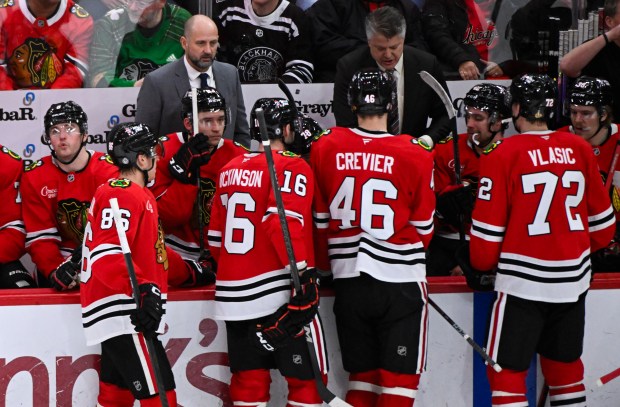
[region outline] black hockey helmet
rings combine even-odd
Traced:
[[[510,89],[513,104],[517,102],[520,106],[519,115],[531,121],[544,121],[548,122],[554,117],[556,101],[556,84],[548,75],[529,74],[525,74],[513,79]]]
[[[131,168],[135,165],[139,154],[143,154],[151,157],[155,157],[159,153],[163,155],[163,147],[157,137],[146,124],[131,122],[116,124],[107,135],[107,150],[114,164],[122,170]],[[158,151],[158,146],[162,150]]]
[[[467,93],[464,99],[464,106],[486,111],[489,114],[491,123],[495,123],[499,119],[511,118],[511,96],[506,87],[499,85],[487,83],[481,83],[471,88]]]
[[[209,87],[205,88],[196,88],[197,106],[197,112],[216,112],[221,110],[225,112],[226,124],[228,124],[229,120],[225,98],[214,88]],[[186,91],[186,93],[182,99],[182,117],[192,119],[193,106],[192,105],[192,90]]]
[[[52,126],[63,123],[74,123],[79,126],[81,134],[85,134],[88,131],[87,116],[81,106],[72,101],[67,101],[54,104],[51,105],[44,117],[45,141],[49,144],[49,131]]]
[[[260,142],[261,138],[259,124],[255,113],[256,109],[261,108],[264,112],[265,120],[269,139],[275,140],[283,137],[283,129],[286,124],[294,124],[296,117],[296,110],[292,107],[287,99],[281,98],[260,98],[255,103],[252,109],[250,121],[250,134],[252,139]],[[302,128],[298,123],[293,125]]]
[[[391,109],[393,98],[394,98],[392,81],[386,73],[376,68],[367,68],[359,71],[354,74],[349,85],[348,94],[348,102],[353,112],[357,114],[368,115],[380,115],[386,113]]]
[[[310,152],[312,142],[324,131],[319,124],[312,118],[305,116],[301,118],[301,127],[299,131],[295,130],[295,137],[293,143],[286,146],[288,150],[300,155],[306,154]]]
[[[568,102],[570,105],[587,106],[595,106],[600,116],[603,114],[603,109],[605,109],[612,104],[613,98],[610,83],[606,80],[587,76],[583,76],[578,78],[570,89],[568,96]]]

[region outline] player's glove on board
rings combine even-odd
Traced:
[[[137,332],[143,332],[146,337],[154,337],[162,319],[163,312],[163,308],[160,288],[156,285],[151,283],[139,284],[140,299],[139,300],[139,307],[134,310],[130,313],[130,319]]]
[[[78,285],[79,281],[80,265],[74,262],[69,258],[59,265],[49,276],[50,285],[58,291],[64,291],[73,289]]]
[[[496,275],[496,270],[488,271],[481,271],[474,269],[471,265],[470,260],[469,243],[465,243],[458,248],[455,254],[456,259],[466,278],[467,285],[473,290],[478,291],[493,291]]]
[[[183,287],[197,287],[212,284],[215,282],[216,278],[217,265],[213,257],[209,255],[205,258],[198,261],[192,260],[184,260],[190,272],[190,276],[187,281],[183,285]]]
[[[467,223],[471,223],[471,217],[475,200],[474,192],[475,192],[473,184],[462,184],[460,185],[451,185],[443,190],[437,197],[437,211],[444,219],[450,225],[458,229],[460,225],[459,213],[463,215],[463,222]]]
[[[182,145],[177,152],[171,159],[169,163],[169,170],[172,176],[179,181],[186,184],[191,184],[196,183],[197,177],[201,166],[206,164],[210,161],[211,155],[208,137],[201,133],[198,133]]]

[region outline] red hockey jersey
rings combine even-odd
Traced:
[[[290,299],[291,280],[290,272],[284,267],[289,264],[266,159],[263,153],[249,153],[232,160],[222,168],[218,178],[218,186],[213,203],[208,238],[211,251],[218,264],[215,300],[215,317],[224,320],[247,320],[271,314]],[[275,168],[286,214],[296,261],[306,261],[309,267],[314,267],[311,208],[314,186],[314,178],[309,166],[302,158],[292,153],[280,151],[274,153]]]
[[[590,253],[608,245],[615,231],[615,220],[608,196],[601,181],[597,164],[590,145],[582,139],[572,134],[561,132],[543,131],[516,135],[497,143],[486,151],[480,162],[480,179],[470,238],[471,263],[475,269],[488,270],[498,267],[495,290],[526,299],[549,302],[575,302],[579,295],[588,289],[591,277]]]
[[[117,198],[129,246],[138,284],[151,283],[155,284],[161,289],[164,311],[166,308],[168,259],[157,210],[156,200],[150,191],[125,179],[114,179],[97,189],[89,209],[82,254],[81,289],[82,320],[88,345],[93,345],[119,335],[136,333],[128,315],[136,307],[129,277],[109,202],[111,198]],[[165,311],[158,332],[163,333]]]
[[[0,247],[0,264],[17,260],[25,253],[25,231],[22,219],[21,206],[21,197],[19,193],[19,185],[22,173],[22,161],[19,156],[7,148],[0,145],[0,170],[2,175],[0,178],[0,195],[3,201],[2,210],[0,210],[0,240],[2,244]]]
[[[46,18],[32,15],[25,0],[1,1],[0,8],[0,89],[5,90],[21,89],[64,88],[81,88],[87,72],[88,55],[93,29],[93,21],[88,12],[72,0],[61,0],[57,11],[51,16]]]
[[[26,168],[21,181],[22,211],[26,232],[26,248],[38,270],[46,277],[82,242],[84,228],[86,224],[86,213],[91,200],[96,190],[101,184],[118,175],[118,169],[111,162],[107,156],[99,152],[90,151],[91,157],[85,168],[78,172],[66,173],[57,166],[51,156],[47,156],[35,162]]]
[[[184,142],[182,132],[171,134],[164,138],[164,156],[157,162],[157,170],[154,184],[150,187],[157,200],[159,213],[166,235],[166,243],[179,253],[183,258],[197,260],[199,256],[199,246],[200,237],[196,199],[198,192],[197,185],[184,184],[171,177],[169,170],[169,162]],[[208,164],[201,167],[200,176],[200,198],[204,231],[204,247],[207,247],[206,232],[208,228],[213,197],[217,186],[217,176],[221,168],[233,158],[243,154],[246,150],[240,145],[230,140],[221,139]]]
[[[432,153],[422,148],[409,136],[393,136],[387,133],[335,127],[326,133],[313,145],[310,160],[316,179],[314,218],[318,233],[317,240],[326,240],[334,279],[355,277],[364,272],[379,280],[389,282],[413,282],[426,280],[425,249],[432,237],[435,200],[433,189],[433,162]],[[324,243],[317,242],[317,248],[324,247]]]

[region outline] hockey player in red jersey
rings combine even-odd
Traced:
[[[426,366],[427,336],[427,291],[425,269],[425,250],[432,236],[435,199],[433,188],[433,164],[432,153],[418,144],[416,139],[406,135],[394,136],[387,132],[387,114],[393,97],[391,83],[386,74],[375,68],[356,72],[349,87],[348,99],[359,124],[356,128],[334,128],[324,133],[313,145],[309,159],[316,178],[314,216],[317,229],[317,250],[327,246],[336,295],[334,307],[344,369],[350,374],[346,401],[355,406],[413,406],[420,377]],[[318,262],[322,253],[317,251],[317,266],[322,269],[329,266]]]
[[[513,122],[519,134],[497,142],[486,150],[480,161],[478,193],[472,220],[470,255],[472,268],[481,276],[496,270],[495,290],[497,297],[493,306],[487,343],[488,354],[504,368],[498,373],[487,367],[492,394],[492,406],[527,407],[526,390],[526,374],[532,358],[538,352],[543,374],[548,385],[551,405],[585,406],[584,368],[581,358],[583,347],[585,316],[585,299],[591,280],[590,253],[608,245],[615,231],[615,221],[608,195],[601,180],[591,146],[582,139],[568,133],[548,130],[547,123],[554,116],[556,84],[549,77],[542,75],[525,75],[513,80],[511,86]]]
[[[601,79],[583,76],[578,78],[568,93],[568,108],[572,125],[559,130],[569,131],[583,138],[591,145],[598,162],[599,170],[604,181],[609,187],[609,192],[617,221],[620,220],[620,158],[616,156],[620,153],[620,132],[617,124],[612,123],[612,94],[611,87],[608,81]],[[609,271],[613,272],[620,271],[620,242],[619,230],[617,229],[614,241],[607,247],[592,254],[592,267],[594,272]]]
[[[20,260],[21,256],[25,253],[25,232],[21,208],[21,197],[19,193],[19,185],[22,174],[22,162],[21,157],[4,146],[0,146],[0,196],[3,200],[3,206],[0,212],[0,240],[2,244],[0,251],[0,288],[32,288],[36,286],[35,282],[31,275],[24,267]]]
[[[435,220],[435,233],[428,249],[427,264],[427,276],[448,275],[462,275],[462,271],[455,258],[455,252],[460,243],[460,228],[468,235],[471,221],[471,213],[478,183],[478,168],[479,158],[483,151],[493,143],[503,138],[503,133],[508,124],[504,122],[511,117],[510,93],[504,86],[487,83],[482,83],[471,88],[463,100],[467,133],[459,135],[458,146],[462,185],[456,185],[454,142],[452,136],[438,142],[435,148],[435,159],[434,183],[437,196],[437,208]]]
[[[2,2],[0,6],[0,59],[3,63],[0,67],[0,90],[25,89],[44,89],[77,88],[82,87],[87,71],[88,54],[93,30],[93,20],[86,10],[72,0],[14,0]]]
[[[22,210],[26,233],[26,248],[36,266],[39,276],[39,286],[47,287],[51,286],[59,290],[67,290],[77,286],[79,267],[76,262],[70,259],[72,252],[81,245],[86,219],[86,211],[97,187],[118,174],[117,168],[101,153],[85,149],[88,135],[87,115],[78,104],[69,101],[53,104],[44,117],[45,133],[42,140],[50,147],[51,155],[46,156],[27,167],[22,177],[21,188]]]
[[[247,150],[239,144],[222,137],[230,115],[225,100],[215,88],[196,89],[199,133],[195,135],[193,129],[192,94],[189,90],[182,99],[182,113],[186,131],[166,135],[164,142],[166,156],[158,161],[158,170],[154,185],[150,187],[157,199],[162,224],[166,233],[166,243],[185,258],[213,264],[207,247],[206,233],[209,224],[212,201],[218,183],[217,178],[220,169],[233,158],[243,154]],[[197,282],[200,284],[213,283],[214,279],[210,277],[209,281]]]
[[[100,388],[97,402],[99,407],[128,407],[134,405],[134,399],[138,399],[142,407],[160,406],[154,371],[149,358],[156,357],[161,371],[169,405],[173,407],[177,405],[173,373],[164,349],[156,335],[163,333],[167,291],[168,261],[156,201],[146,184],[155,177],[158,139],[146,125],[135,123],[123,123],[114,127],[108,135],[108,152],[114,163],[120,170],[120,177],[107,182],[97,189],[88,212],[88,221],[84,234],[81,288],[82,319],[88,345],[101,344]],[[109,202],[111,198],[117,198],[141,296],[139,307],[135,305],[128,273]],[[147,356],[145,336],[152,338],[156,352]]]
[[[251,138],[261,140],[255,113],[257,107],[264,109],[275,166],[303,291],[291,297],[291,274],[266,160],[263,152],[249,153],[235,158],[223,167],[219,174],[218,185],[213,204],[208,236],[210,248],[218,264],[215,300],[215,318],[226,321],[229,360],[232,373],[230,395],[234,404],[254,407],[265,406],[269,399],[270,369],[278,369],[288,383],[288,406],[322,406],[309,360],[308,348],[303,333],[303,326],[308,324],[314,338],[321,371],[326,376],[327,363],[321,326],[316,312],[318,307],[318,290],[314,265],[311,204],[314,187],[314,178],[309,166],[301,157],[287,150],[287,145],[304,137],[305,123],[285,99],[263,98],[255,103],[251,116]]]

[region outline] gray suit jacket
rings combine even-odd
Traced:
[[[147,75],[140,89],[137,100],[136,122],[148,124],[154,132],[160,136],[185,130],[181,113],[182,108],[181,100],[190,87],[189,78],[183,60],[183,58],[163,66]],[[225,130],[224,137],[238,142],[246,146],[250,145],[249,130],[244,101],[237,69],[230,64],[213,61],[213,74],[217,90],[222,94],[231,113],[230,122]]]

